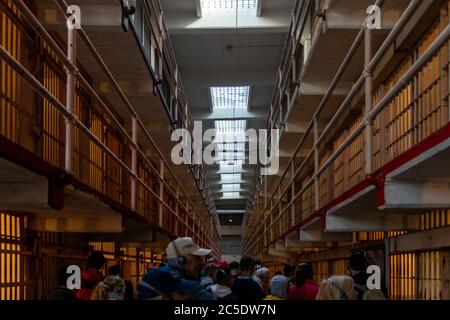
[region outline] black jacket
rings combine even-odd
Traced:
[[[364,294],[367,290],[368,292],[367,283],[369,276],[368,274],[364,272],[361,272],[353,276],[354,283],[355,285],[355,289],[357,292],[357,300],[363,300],[363,298]]]
[[[73,291],[66,288],[59,288],[48,296],[47,299],[48,300],[61,301],[74,301],[78,300],[74,292]]]
[[[256,301],[263,300],[266,296],[261,288],[258,283],[256,283],[253,279],[249,278],[245,278],[237,277],[234,282],[232,289],[233,293],[239,301]]]

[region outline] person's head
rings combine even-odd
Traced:
[[[205,258],[207,264],[216,264],[217,266],[217,261],[213,256],[209,255],[208,254]]]
[[[357,294],[354,288],[354,282],[352,278],[348,276],[342,275],[336,275],[338,276],[333,276],[328,279],[323,281],[321,285],[318,293],[317,300],[356,300]]]
[[[285,299],[286,298],[288,286],[286,284],[286,280],[282,276],[282,272],[277,272],[277,274],[271,279],[269,287],[270,293],[271,295],[281,299]]]
[[[282,271],[278,271],[274,274],[277,276],[278,275],[282,275]]]
[[[249,256],[245,256],[241,258],[240,262],[239,267],[241,274],[242,275],[247,276],[252,275],[255,269],[255,263],[254,259]]]
[[[167,246],[166,251],[167,258],[170,264],[174,265],[178,268],[182,270],[188,278],[196,279],[200,279],[200,274],[205,264],[205,257],[211,253],[211,250],[201,248],[195,244],[192,238],[185,237],[187,238],[178,238],[173,241]]]
[[[139,299],[144,300],[166,299],[169,300],[188,300],[200,282],[181,279],[178,274],[169,267],[163,267],[161,268],[155,268],[149,269],[137,287],[138,295]]]
[[[265,268],[266,267],[261,267],[255,271],[255,276],[259,279],[265,284],[268,284],[269,280],[269,269]]]
[[[228,270],[229,269],[229,265],[227,261],[222,259],[223,260],[219,260],[217,264],[218,268],[225,270]]]
[[[104,268],[106,261],[104,255],[99,251],[94,251],[89,255],[87,263],[89,269],[94,269],[97,271],[99,271]]]
[[[240,263],[236,261],[232,261],[229,265],[230,273],[233,277],[237,276],[239,272],[240,264]]]
[[[203,274],[205,275],[203,276],[209,277],[213,279],[218,269],[218,267],[217,265],[213,263],[209,263],[205,268]]]
[[[349,271],[351,276],[353,276],[360,273],[361,272],[365,272],[367,268],[367,260],[364,254],[360,253],[355,253],[350,256],[349,261]]]
[[[311,280],[314,278],[314,274],[312,265],[309,263],[303,263],[298,266],[298,267],[295,273],[295,285],[298,287],[302,286],[305,282],[307,280]]]
[[[289,278],[291,277],[293,270],[292,266],[290,265],[285,265],[284,268],[284,275]]]
[[[72,274],[68,273],[67,272],[69,266],[68,265],[64,265],[58,269],[58,283],[60,287],[67,288],[67,281],[71,275]]]
[[[91,300],[123,300],[125,295],[125,283],[123,279],[119,276],[107,276],[103,281],[99,282],[95,288],[91,297]]]
[[[108,275],[111,276],[121,276],[121,271],[120,266],[116,264],[117,265],[114,265],[108,268]]]
[[[219,268],[216,273],[214,278],[214,282],[217,284],[224,286],[230,287],[232,286],[233,278],[231,274],[229,269],[227,270],[226,270]]]

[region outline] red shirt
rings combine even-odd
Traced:
[[[79,290],[75,291],[75,294],[78,299],[83,300],[90,300],[93,292],[98,282],[103,281],[104,277],[102,273],[100,272],[88,273],[90,272],[82,272],[81,276],[82,280],[82,288]]]
[[[303,285],[299,287],[295,285],[292,285],[289,289],[288,300],[315,300],[319,290],[319,285],[315,282],[312,280],[306,280],[306,281]]]

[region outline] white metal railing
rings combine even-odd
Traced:
[[[373,151],[373,123],[378,115],[425,65],[430,61],[448,40],[448,25],[440,35],[429,47],[388,93],[372,108],[373,90],[372,86],[373,72],[385,54],[421,3],[421,1],[412,1],[405,10],[397,23],[372,59],[371,36],[371,31],[366,28],[364,23],[354,42],[314,115],[304,135],[298,145],[282,176],[272,192],[271,196],[266,199],[262,209],[254,208],[261,183],[259,178],[255,178],[256,183],[253,188],[254,195],[247,207],[249,216],[252,211],[256,211],[256,219],[253,215],[246,218],[247,226],[244,247],[244,253],[256,245],[273,226],[280,221],[282,215],[290,208],[295,216],[295,201],[304,196],[304,192],[309,189],[314,197],[314,211],[318,211],[320,207],[320,178],[339,156],[347,148],[364,132],[363,140],[364,144],[364,175],[371,175],[374,169],[372,161]],[[356,48],[364,38],[366,56],[365,69],[329,123],[320,135],[318,126],[318,119],[322,110],[331,96],[354,53]],[[362,87],[365,83],[365,108],[362,122],[357,125],[336,150],[329,152],[327,159],[321,163],[319,155],[320,148],[325,142],[327,135],[335,125],[352,99]],[[314,144],[306,157],[297,168],[294,162],[300,150],[305,147],[306,139],[312,133],[314,137]],[[302,180],[302,185],[300,191],[295,190],[295,179],[302,170],[312,162],[314,170],[311,177]],[[283,179],[287,178],[290,172],[290,178],[284,190],[280,189]],[[280,203],[288,198],[288,203],[281,209]],[[289,200],[288,191],[293,192]],[[291,222],[295,224],[296,220],[292,217]],[[448,68],[448,63],[441,67]],[[382,5],[379,0],[376,5]],[[253,223],[249,226],[250,218]],[[300,217],[301,222],[305,217]],[[275,195],[279,198],[274,199]]]
[[[67,85],[67,107],[63,104],[4,48],[0,46],[0,57],[12,68],[40,95],[50,102],[66,120],[66,137],[65,146],[66,170],[68,174],[73,174],[73,167],[72,163],[74,154],[70,133],[75,127],[84,134],[122,169],[130,176],[132,193],[131,209],[136,210],[136,185],[142,187],[154,197],[159,203],[159,225],[162,225],[162,211],[166,210],[177,219],[179,224],[183,225],[194,234],[196,238],[208,243],[217,255],[221,252],[215,240],[220,238],[220,232],[215,228],[204,228],[204,217],[200,215],[166,160],[130,103],[85,32],[82,28],[78,32],[90,50],[93,56],[103,70],[119,96],[127,107],[131,117],[132,124],[132,132],[131,136],[116,117],[114,113],[102,99],[78,70],[76,63],[76,30],[69,30],[68,51],[67,56],[27,6],[22,0],[13,0],[22,15],[36,32],[54,52],[66,69],[68,78]],[[75,81],[85,88],[111,120],[120,134],[132,148],[133,158],[131,168],[105,144],[97,138],[93,132],[78,119],[70,103],[73,98]],[[145,162],[157,177],[161,187],[160,192],[156,192],[144,181],[140,177],[136,169],[136,163],[138,157]],[[138,128],[156,151],[160,161],[160,167],[156,168],[151,160],[138,145],[137,136]],[[164,192],[169,192],[176,201],[178,207],[183,209],[187,214],[191,215],[195,225],[190,225],[179,216],[178,211],[173,209],[164,198]],[[178,199],[178,189],[182,192],[188,201],[187,205]],[[65,1],[56,1],[63,10]],[[176,183],[177,190],[173,189],[171,181]]]

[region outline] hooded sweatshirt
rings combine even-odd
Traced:
[[[211,287],[211,290],[215,298],[216,296],[217,300],[220,300],[233,301],[237,301],[237,299],[235,295],[232,292],[231,288],[218,284],[216,284]]]

